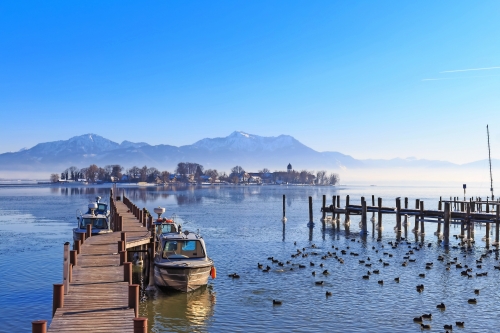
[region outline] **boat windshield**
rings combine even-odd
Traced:
[[[80,227],[81,229],[85,229],[88,224],[92,225],[92,228],[97,229],[108,229],[108,227],[107,222],[105,218],[83,218],[82,220],[81,218]]]
[[[170,233],[178,232],[174,224],[160,224],[162,225],[157,225],[157,231],[156,229],[157,234]]]
[[[163,258],[170,259],[198,258],[202,258],[206,256],[205,255],[201,242],[198,240],[167,240],[164,245],[163,254]]]
[[[107,211],[107,205],[102,203],[100,203],[98,204],[98,208],[97,210],[104,213],[105,212]]]

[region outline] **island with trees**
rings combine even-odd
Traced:
[[[120,165],[108,165],[101,167],[94,164],[80,169],[74,166],[69,167],[59,174],[57,173],[51,174],[50,179],[51,183],[71,182],[104,183],[108,182],[115,183],[141,183],[168,184],[277,184],[316,185],[335,185],[339,183],[339,176],[335,173],[328,173],[322,170],[316,172],[307,170],[295,171],[289,163],[286,171],[277,171],[272,172],[266,168],[253,172],[248,172],[238,165],[233,167],[229,173],[219,171],[215,169],[205,169],[201,164],[189,162],[180,162],[174,171],[161,171],[154,167],[139,167],[135,166],[126,169]]]

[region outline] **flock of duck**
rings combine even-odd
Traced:
[[[360,266],[368,270],[361,278],[368,281],[372,277],[380,274],[381,269],[390,265],[394,265],[398,258],[389,263],[389,259],[404,251],[392,251],[396,249],[407,248],[405,253],[398,264],[402,267],[406,267],[412,263],[416,263],[417,259],[412,257],[417,251],[421,251],[425,247],[431,247],[432,243],[412,243],[401,237],[401,241],[390,241],[383,245],[380,238],[372,248],[374,254],[361,259],[359,253],[352,251],[349,246],[342,248],[333,244],[330,250],[325,252],[314,244],[307,247],[297,248],[295,252],[290,254],[290,260],[281,260],[272,256],[267,258],[268,264],[258,263],[257,268],[266,274],[271,271],[302,270],[309,266],[312,270],[311,275],[316,277],[321,276],[325,278],[331,273],[325,267],[326,259],[334,259],[337,263],[342,265],[346,260],[357,260]],[[475,272],[474,270],[483,270],[483,260],[495,253],[498,260],[498,249],[494,249],[485,251],[475,262],[475,266],[460,263],[459,257],[447,259],[440,254],[436,259],[445,269],[459,272],[460,276],[469,279],[489,276],[487,271]],[[431,329],[432,313],[427,313],[413,318],[413,322],[419,324],[422,330]],[[442,326],[446,332],[452,331],[454,326],[461,329],[465,327],[465,321],[457,321],[453,324],[447,323]],[[473,255],[472,249],[462,246],[461,255],[465,258]],[[416,284],[416,291],[422,294],[425,290],[425,284]],[[434,262],[425,262],[423,269],[430,270],[435,266]],[[478,304],[478,299],[470,298],[463,301],[469,304]],[[443,302],[435,306],[440,311],[446,311],[446,306]],[[317,280],[313,283],[318,286],[324,286],[324,280]],[[273,299],[273,305],[282,305],[284,301]],[[396,276],[391,280],[395,283],[400,283],[400,277]],[[427,275],[423,272],[418,273],[418,277],[424,279]],[[480,289],[473,289],[472,292],[476,295],[480,295]],[[383,286],[385,282],[383,279],[377,279],[377,283]],[[325,291],[326,298],[332,296],[332,291]],[[237,273],[228,275],[233,278],[240,278]],[[361,242],[351,237],[350,242]],[[319,273],[313,269],[320,267]],[[299,257],[301,262],[293,261]],[[493,268],[500,270],[500,265]],[[303,261],[309,261],[308,265]],[[376,265],[381,267],[375,269]],[[318,257],[321,261],[317,262]]]

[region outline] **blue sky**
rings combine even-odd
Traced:
[[[177,145],[190,144],[202,138],[226,136],[236,129],[264,136],[289,134],[317,151],[338,151],[359,158],[388,158],[413,156],[461,163],[487,158],[485,125],[489,122],[492,139],[492,156],[500,159],[500,67],[500,48],[500,1],[488,1],[166,1],[138,2],[127,1],[33,2],[14,1],[0,3],[0,113],[2,122],[0,152],[15,151],[42,142],[59,140],[86,133],[95,133],[118,142],[126,140]],[[480,68],[491,69],[446,72]]]

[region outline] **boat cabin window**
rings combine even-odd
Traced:
[[[197,240],[167,240],[164,245],[163,254],[163,258],[170,259],[196,258],[201,258],[205,257],[205,255],[201,242]]]
[[[162,225],[157,225],[157,234],[170,233],[178,232],[174,224],[160,224]]]
[[[102,218],[83,218],[82,220],[81,218],[80,227],[81,229],[85,229],[88,224],[92,224],[92,228],[99,229],[108,229],[107,223],[106,219]]]
[[[105,204],[100,203],[98,204],[98,208],[97,210],[102,212],[106,212],[107,210],[107,205]]]

